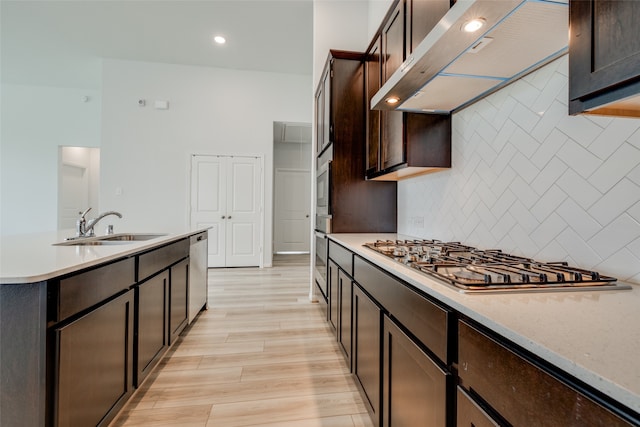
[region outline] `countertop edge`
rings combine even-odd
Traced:
[[[328,235],[329,239],[343,246],[382,269],[461,313],[539,357],[543,360],[608,396],[640,415],[640,396],[599,373],[578,364],[566,356],[553,351],[545,346],[483,314],[478,312],[452,297],[450,293],[464,295],[447,285],[417,272],[413,272],[403,265],[397,263],[394,265],[389,259],[362,246],[355,246],[338,234]],[[376,236],[381,239],[414,238],[410,236],[387,234],[368,234],[362,236]],[[474,295],[473,298],[484,298],[489,295]],[[419,279],[414,276],[419,274]]]
[[[121,250],[83,262],[47,271],[29,275],[13,276],[0,276],[0,285],[18,285],[42,282],[58,277],[69,274],[113,261],[131,256],[138,253],[147,251],[156,247],[165,245],[209,230],[212,227],[200,227],[187,231],[167,234],[153,239],[143,241],[133,242],[129,244],[113,247]],[[73,246],[59,248],[62,250],[72,248]]]

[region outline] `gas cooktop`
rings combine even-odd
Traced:
[[[379,240],[364,246],[428,275],[441,280],[462,292],[486,292],[596,290],[631,289],[628,285],[619,284],[616,278],[601,275],[595,271],[590,271],[570,266],[565,262],[542,262],[505,253],[496,249],[482,250],[456,242],[444,242],[436,240],[419,240]]]

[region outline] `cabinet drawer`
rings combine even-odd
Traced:
[[[95,268],[61,280],[59,285],[58,308],[56,321],[62,320],[83,310],[101,302],[122,291],[127,289],[135,283],[135,261],[133,257]]]
[[[333,241],[329,240],[329,257],[344,271],[349,275],[353,277],[353,254],[349,251]]]
[[[179,241],[151,251],[143,254],[139,256],[138,275],[138,281],[142,281],[154,274],[164,269],[186,257],[189,255],[190,240],[186,238]]]
[[[498,423],[491,418],[464,390],[459,387],[457,389],[457,412],[457,427],[500,427]]]
[[[435,304],[412,290],[406,285],[356,255],[354,259],[354,280],[377,300],[389,314],[395,318],[442,361],[448,364],[449,360],[447,349],[447,338],[449,311]]]
[[[574,389],[568,386],[465,322],[459,321],[459,371],[460,385],[467,390],[472,390],[477,394],[512,425],[538,425],[547,427],[588,426],[631,426],[631,425]]]

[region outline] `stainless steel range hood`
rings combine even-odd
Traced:
[[[462,108],[566,53],[568,44],[568,1],[528,0],[458,0],[454,5],[371,100],[371,108],[378,110],[396,110],[446,114]],[[476,32],[468,33],[463,30],[464,24],[479,17],[484,21],[483,27]],[[399,101],[392,105],[386,101],[392,97]]]

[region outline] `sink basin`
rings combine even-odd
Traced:
[[[149,240],[167,235],[165,234],[114,234],[116,235],[111,235],[99,237],[99,241],[113,242],[114,241],[142,241]]]
[[[118,234],[102,236],[82,238],[77,238],[54,244],[56,246],[86,246],[115,245],[126,244],[138,241],[145,241],[164,236],[167,234],[155,233],[157,234],[149,233],[142,233],[138,234],[134,233],[124,233],[122,234]]]
[[[75,240],[71,240],[54,244],[54,246],[98,246],[105,245],[103,246],[125,244],[129,242],[123,241],[107,241],[88,239],[79,239]]]

